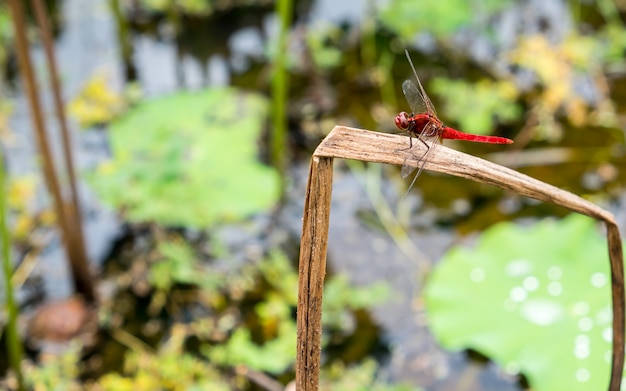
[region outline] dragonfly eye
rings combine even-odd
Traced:
[[[406,130],[408,129],[410,125],[409,116],[406,112],[400,112],[395,118],[395,126],[401,130]]]

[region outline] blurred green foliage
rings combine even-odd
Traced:
[[[279,375],[291,369],[295,362],[296,338],[296,323],[293,315],[297,302],[298,275],[286,256],[276,250],[256,267],[252,265],[229,271],[203,267],[196,253],[185,244],[167,241],[159,244],[158,252],[164,256],[151,263],[149,274],[156,293],[165,293],[161,298],[164,308],[176,308],[180,311],[187,306],[194,307],[194,301],[199,300],[213,314],[202,318],[196,317],[188,324],[175,323],[169,333],[170,337],[155,353],[131,351],[126,356],[125,375],[110,374],[98,380],[105,389],[128,389],[134,385],[148,384],[147,389],[156,385],[173,390],[191,389],[226,382],[225,368],[243,368]],[[333,312],[347,312],[368,307],[387,299],[381,287],[369,287],[353,288],[342,278],[332,276],[327,280],[324,311],[330,306],[337,309]],[[184,353],[185,340],[196,337],[200,343],[200,352],[203,358]],[[159,274],[168,272],[162,268],[163,262],[171,263],[174,259],[179,266],[183,263],[182,272],[175,272],[171,280]],[[175,299],[181,287],[200,289],[196,295],[186,295],[194,300],[186,303]],[[249,293],[254,296],[253,314],[246,314],[243,303]],[[245,326],[242,322],[250,322],[251,317],[255,319],[256,327]],[[332,330],[342,330],[346,325],[334,324]],[[260,286],[265,286],[261,297],[257,296]],[[335,370],[335,381],[342,381]],[[324,327],[329,328],[328,320],[323,320]],[[368,381],[376,382],[372,373]],[[263,336],[263,341],[259,341],[259,331]],[[247,382],[243,377],[236,382]],[[206,280],[216,282],[207,284]]]
[[[51,355],[39,362],[37,366],[31,364],[26,361],[23,366],[26,385],[33,390],[60,391],[78,391],[84,389],[77,379],[81,367],[76,363],[80,362],[80,356],[81,346],[78,344],[73,344],[60,356]]]
[[[294,352],[296,352],[296,340],[294,337],[297,333],[294,322],[281,322],[279,326],[277,337],[261,346],[253,341],[250,330],[243,328],[239,328],[235,330],[226,343],[221,345],[212,347],[204,346],[203,352],[211,362],[224,366],[233,366],[244,365],[250,369],[267,372],[273,374],[281,374],[294,364]]]
[[[315,28],[311,28],[307,31],[306,40],[308,48],[313,58],[314,64],[318,69],[323,70],[334,68],[341,64],[343,53],[339,48],[330,43],[341,36],[341,31],[338,26],[326,24],[320,24]]]
[[[391,124],[394,110],[369,104],[366,88],[381,88],[386,105],[394,106],[393,66],[397,55],[388,49],[397,41],[412,42],[419,33],[433,35],[432,59],[447,69],[478,65],[486,76],[471,82],[440,77],[425,81],[442,100],[440,117],[457,122],[461,131],[487,134],[500,124],[523,119],[537,122],[535,138],[557,140],[562,136],[558,122],[564,120],[581,129],[594,124],[613,126],[615,118],[603,66],[623,67],[626,34],[612,1],[599,2],[607,25],[585,35],[574,32],[565,40],[555,43],[539,35],[520,38],[514,47],[500,54],[503,67],[495,71],[489,64],[476,64],[446,39],[471,28],[473,34],[492,34],[491,29],[478,25],[513,3],[509,0],[463,1],[392,0],[364,32],[359,43],[345,27],[309,27],[305,39],[321,79],[338,88],[339,108],[362,124],[368,115]],[[510,372],[525,372],[536,390],[602,389],[606,376],[610,314],[605,249],[590,222],[573,217],[557,224],[544,222],[529,230],[503,224],[486,233],[476,251],[453,250],[432,276],[426,293],[434,329],[445,345],[453,349],[474,348],[501,362]],[[278,202],[278,173],[258,162],[258,141],[269,103],[258,95],[245,95],[233,89],[215,89],[148,100],[110,126],[114,158],[89,175],[99,196],[124,213],[128,220],[194,227],[213,227],[223,221],[238,221],[251,214],[271,208]],[[189,243],[182,240],[159,242],[144,277],[151,290],[150,311],[166,310],[174,316],[166,338],[154,351],[129,350],[123,373],[105,375],[92,385],[98,390],[205,389],[230,389],[232,379],[225,378],[241,367],[280,375],[292,369],[295,356],[295,324],[293,315],[297,300],[297,275],[287,257],[276,251],[258,265],[231,272],[213,270]],[[351,310],[364,309],[387,298],[389,288],[382,284],[354,290],[344,276],[333,276],[325,286],[323,319],[326,332],[341,330],[351,323]],[[102,78],[95,77],[69,107],[83,127],[105,124],[117,118],[127,105],[122,95],[113,93]],[[322,390],[402,390],[410,388],[382,385],[374,361],[369,360],[351,369],[336,361],[322,371]],[[74,389],[78,358],[68,354],[67,359],[27,369],[33,389]],[[203,0],[139,0],[150,11],[206,16],[214,12],[214,2]],[[295,61],[293,52],[273,52],[270,41],[266,53],[283,54],[280,85],[273,108],[279,107],[281,122],[293,107],[286,72]],[[0,7],[0,63],[4,63],[12,32],[3,2]],[[498,73],[507,66],[534,74],[534,85],[522,92],[514,82],[514,74]],[[590,104],[575,87],[586,73],[599,93]],[[208,308],[211,314],[180,324],[177,309]],[[31,189],[26,181],[15,189],[22,204]],[[187,340],[200,340],[199,355],[186,351]],[[353,45],[362,45],[361,58],[355,61],[348,57]],[[30,232],[32,221],[20,220],[20,232]],[[193,292],[194,307],[188,302],[187,289]],[[238,374],[237,387],[249,381]],[[333,74],[344,63],[344,75]],[[387,31],[380,35],[379,20]]]
[[[222,377],[218,369],[210,365],[200,358],[184,351],[184,329],[175,326],[172,330],[172,335],[168,343],[160,347],[157,353],[141,351],[131,351],[126,355],[123,373],[110,373],[100,378],[93,388],[94,390],[111,391],[144,391],[161,390],[184,391],[204,390],[227,391],[232,389],[227,380]]]
[[[391,298],[391,293],[388,284],[381,282],[370,285],[367,289],[355,289],[351,284],[347,276],[343,275],[335,276],[326,283],[324,289],[324,298],[322,316],[323,321],[326,326],[340,329],[350,321],[347,318],[348,314],[345,309],[365,309],[377,303],[382,303]],[[345,293],[350,292],[350,294]]]
[[[445,37],[463,28],[470,27],[478,22],[477,14],[484,17],[488,14],[496,12],[509,6],[511,0],[486,0],[478,2],[459,0],[438,1],[420,0],[392,0],[380,14],[380,20],[386,28],[392,31],[405,41],[411,41],[418,33],[431,33],[436,37]]]
[[[295,363],[296,337],[295,309],[297,305],[298,274],[290,261],[281,251],[273,251],[262,262],[229,269],[210,267],[210,263],[201,260],[199,251],[180,241],[168,239],[157,243],[156,253],[135,262],[133,269],[142,268],[139,263],[147,260],[152,310],[166,309],[170,318],[162,340],[153,348],[138,341],[139,336],[119,337],[128,333],[110,323],[111,316],[107,313],[114,313],[118,304],[115,300],[100,308],[103,326],[117,340],[128,347],[121,373],[110,372],[81,385],[75,380],[82,368],[80,347],[76,346],[58,358],[37,366],[26,365],[26,374],[33,389],[52,390],[74,390],[82,389],[98,391],[121,390],[230,390],[235,383],[239,389],[247,389],[250,379],[245,375],[250,371],[257,371],[276,376],[292,376]],[[346,367],[337,361],[322,370],[324,389],[397,391],[411,389],[387,384],[377,377],[377,365],[372,359],[356,367]],[[335,313],[366,309],[387,299],[386,290],[379,286],[351,287],[344,277],[331,276],[327,279],[324,306],[333,307]],[[332,324],[323,318],[324,333],[351,333],[343,322]],[[196,354],[189,351],[189,343],[197,344]],[[195,316],[182,315],[187,321],[180,322],[180,315],[193,311]],[[171,272],[175,275],[170,279],[159,274]],[[163,263],[177,265],[167,270],[163,268]],[[202,315],[198,315],[198,307],[203,307]],[[334,317],[345,319],[346,315]]]
[[[214,8],[214,2],[206,0],[140,0],[140,2],[146,9],[161,12],[167,12],[172,9],[175,9],[182,13],[200,16],[205,16],[210,14]]]
[[[495,127],[503,123],[510,123],[520,118],[522,113],[521,107],[517,103],[519,93],[514,84],[506,81],[493,81],[485,79],[471,83],[461,80],[453,80],[446,78],[438,78],[433,80],[432,85],[433,92],[444,97],[444,105],[441,106],[446,118],[455,121],[464,132],[479,134],[492,134]]]
[[[264,300],[254,306],[256,316],[261,327],[265,334],[270,334],[274,336],[271,340],[261,345],[253,341],[250,331],[244,328],[235,329],[227,342],[218,346],[205,346],[203,352],[211,362],[228,366],[245,365],[252,369],[277,374],[282,373],[295,363],[296,340],[294,337],[297,333],[293,311],[297,305],[298,279],[297,271],[293,269],[288,259],[281,252],[275,252],[260,264],[259,270],[263,278],[272,288],[265,295]],[[384,284],[376,284],[372,286],[356,288],[349,284],[345,276],[329,276],[324,288],[323,317],[323,325],[324,329],[342,330],[351,322],[345,321],[353,310],[364,309],[383,302],[388,298],[388,287]]]
[[[9,53],[8,50],[12,48],[13,30],[7,3],[3,1],[0,5],[0,70],[4,70]]]
[[[195,227],[208,227],[219,222],[240,220],[258,211],[266,210],[279,200],[278,173],[258,161],[257,141],[261,133],[261,125],[266,114],[266,101],[257,95],[245,95],[234,89],[225,88],[193,93],[184,92],[171,96],[145,101],[111,124],[109,131],[114,159],[104,163],[89,176],[90,182],[100,197],[109,204],[125,212],[125,217],[131,221],[153,221],[168,225],[181,225]]]
[[[621,22],[617,25],[608,25],[596,36],[596,40],[601,42],[605,45],[605,49],[603,53],[603,60],[610,65],[615,65],[619,68],[623,67],[624,63],[624,52],[626,49],[626,30]]]
[[[437,338],[445,348],[456,350],[473,349],[495,360],[511,373],[522,372],[528,379],[534,391],[567,391],[604,389],[608,383],[611,357],[611,277],[605,239],[601,235],[592,219],[578,215],[572,215],[560,221],[547,220],[528,227],[522,227],[509,223],[501,223],[484,232],[474,249],[455,248],[448,252],[429,278],[425,293],[430,325]]]
[[[272,68],[271,85],[271,94],[270,115],[271,121],[269,142],[270,146],[270,161],[280,174],[281,183],[280,185],[282,194],[286,186],[284,180],[286,175],[288,159],[290,151],[287,147],[288,117],[287,114],[290,79],[288,68],[288,51],[289,44],[288,37],[292,23],[293,3],[291,0],[277,0],[275,6],[275,11],[279,21],[278,37],[274,41],[275,46],[273,55],[271,57]]]
[[[157,261],[152,264],[149,271],[148,279],[152,286],[167,293],[177,284],[187,284],[201,286],[212,289],[223,285],[218,276],[213,277],[211,273],[207,273],[198,262],[192,248],[186,243],[182,241],[175,242],[169,241],[158,242],[157,253],[160,255]]]
[[[11,233],[8,225],[9,201],[9,193],[7,190],[7,171],[4,161],[5,157],[3,152],[0,157],[0,242],[2,247],[1,254],[2,284],[4,288],[4,302],[2,307],[4,328],[2,332],[6,332],[6,336],[5,340],[7,356],[10,367],[15,374],[16,382],[16,388],[21,391],[26,389],[22,369],[23,348],[22,343],[22,339],[18,331],[18,325],[19,307],[15,297],[14,292],[17,288],[14,277],[14,262],[11,253]]]
[[[322,371],[320,381],[320,391],[420,391],[421,388],[404,384],[390,385],[377,378],[378,364],[372,359],[366,359],[357,366],[347,367],[338,362],[333,364],[328,368]]]

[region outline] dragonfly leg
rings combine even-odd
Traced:
[[[403,148],[395,150],[395,152],[399,152],[408,150],[412,149],[412,145],[413,133],[410,131],[408,131],[409,139],[409,147],[407,148]]]
[[[430,147],[426,141],[424,139],[420,138],[418,139],[425,145],[427,149],[426,154],[430,148]]]
[[[412,141],[413,137],[411,136],[409,136],[410,142],[410,144],[408,148],[405,148],[396,150],[396,152],[404,151],[412,149]],[[430,148],[430,147],[427,142],[423,139],[418,137],[419,142],[420,141],[426,146],[427,150],[424,154],[425,155],[428,151]]]

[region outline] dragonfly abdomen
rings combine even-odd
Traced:
[[[442,138],[447,139],[465,140],[466,141],[486,143],[499,144],[509,144],[513,143],[513,140],[507,138],[495,136],[487,136],[471,134],[465,133],[452,128],[447,127],[443,127],[441,134]]]

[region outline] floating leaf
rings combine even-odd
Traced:
[[[91,175],[91,182],[102,199],[114,206],[124,210],[128,219],[134,221],[156,221],[164,224],[206,227],[224,220],[239,220],[276,204],[279,195],[278,176],[275,170],[257,161],[257,144],[266,110],[266,103],[260,96],[242,94],[233,89],[212,89],[203,92],[179,94],[144,102],[113,124],[110,129],[111,140],[115,160],[104,164]]]
[[[610,369],[612,331],[612,322],[609,261],[605,242],[591,219],[577,215],[573,215],[559,222],[545,221],[530,227],[521,227],[508,223],[499,224],[485,232],[474,250],[456,248],[450,251],[434,271],[427,285],[425,293],[431,326],[439,341],[447,348],[457,350],[471,348],[484,354],[498,362],[511,372],[523,372],[535,391],[575,391],[607,389]]]

